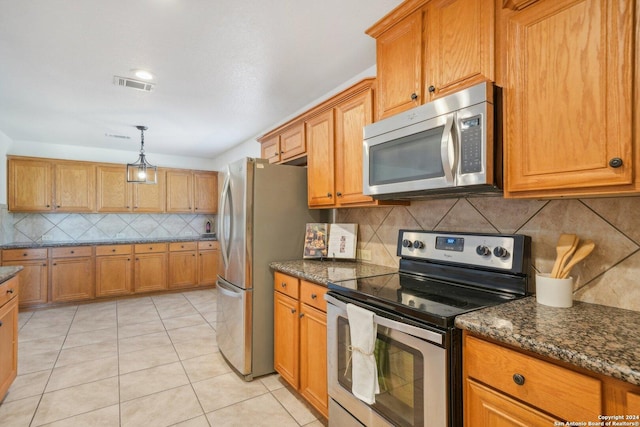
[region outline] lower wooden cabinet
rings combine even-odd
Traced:
[[[2,266],[22,266],[23,270],[19,274],[20,279],[19,306],[23,307],[48,303],[48,274],[49,270],[48,251],[46,248],[30,249],[10,249],[2,251]]]
[[[198,285],[202,286],[209,285],[214,285],[216,284],[219,267],[219,243],[216,241],[202,241],[198,243]]]
[[[166,243],[160,244],[138,244],[134,246],[135,260],[135,264],[134,269],[135,273],[134,280],[134,288],[135,292],[143,292],[165,290],[167,289],[167,264],[168,260]]]
[[[80,246],[76,247],[64,247],[51,249],[51,302],[63,302],[85,300],[94,298],[95,294],[95,285],[93,247],[89,246]]]
[[[15,276],[0,284],[0,350],[0,387],[0,403],[4,398],[6,393],[13,382],[17,375],[18,355],[18,311],[19,289],[19,277]]]
[[[326,317],[326,302],[324,298],[326,287],[275,272],[274,280],[274,367],[281,377],[295,388],[313,406],[326,417],[328,417]]]
[[[132,271],[133,267],[132,256],[132,245],[106,245],[96,247],[96,296],[100,297],[124,295],[132,293]]]
[[[197,242],[179,242],[169,244],[169,277],[168,288],[173,289],[191,287],[197,284]]]

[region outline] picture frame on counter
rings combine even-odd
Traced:
[[[344,259],[355,259],[357,246],[357,224],[338,224],[316,223],[308,223],[306,226],[303,259],[310,259],[335,258]]]

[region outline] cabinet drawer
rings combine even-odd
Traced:
[[[218,250],[219,248],[219,242],[217,241],[202,241],[198,242],[198,249],[201,250]]]
[[[274,279],[274,290],[281,292],[293,298],[298,299],[299,297],[299,280],[298,278],[286,275],[279,272],[275,272]]]
[[[132,250],[132,245],[102,245],[96,247],[96,256],[120,255],[126,255],[131,254]]]
[[[570,370],[471,336],[465,336],[464,363],[467,376],[473,378],[544,411],[567,420],[588,420],[597,421],[598,414],[602,414],[602,385],[599,380]]]
[[[39,248],[37,249],[10,249],[2,251],[2,261],[15,261],[26,260],[43,259],[47,258],[47,248]]]
[[[159,253],[167,251],[167,243],[158,243],[156,244],[136,244],[134,249],[136,254],[143,253]]]
[[[184,251],[195,251],[197,247],[197,242],[174,242],[169,244],[169,249],[171,252]]]
[[[11,278],[0,284],[0,308],[2,306],[13,298],[17,297],[19,289],[19,280],[17,275]]]
[[[76,247],[63,247],[55,248],[51,249],[52,258],[60,258],[79,257],[83,257],[92,256],[92,246],[80,246]]]
[[[324,296],[328,289],[324,286],[302,280],[300,287],[300,298],[301,302],[316,308],[324,312],[328,311],[327,310],[326,303]]]

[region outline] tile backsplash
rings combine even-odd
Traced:
[[[398,258],[395,254],[399,229],[417,229],[443,231],[463,231],[518,234],[530,235],[532,239],[532,274],[551,271],[556,255],[555,247],[559,236],[563,232],[576,234],[582,239],[592,239],[596,245],[594,252],[571,271],[575,278],[574,299],[582,301],[640,311],[640,214],[640,197],[601,198],[562,200],[515,200],[496,197],[470,197],[468,198],[415,201],[408,206],[350,209],[337,210],[336,222],[358,223],[358,248],[372,251],[372,263],[394,267],[398,266]]]
[[[1,244],[11,243],[54,242],[76,242],[121,239],[181,237],[190,236],[198,236],[205,232],[205,227],[207,220],[211,222],[212,231],[215,231],[216,215],[178,214],[118,214],[36,213],[9,213],[6,205],[0,205],[0,230],[2,235]]]

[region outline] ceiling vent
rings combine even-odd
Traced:
[[[143,91],[150,92],[154,89],[154,84],[142,81],[118,76],[114,76],[114,84],[117,86],[121,86]]]

